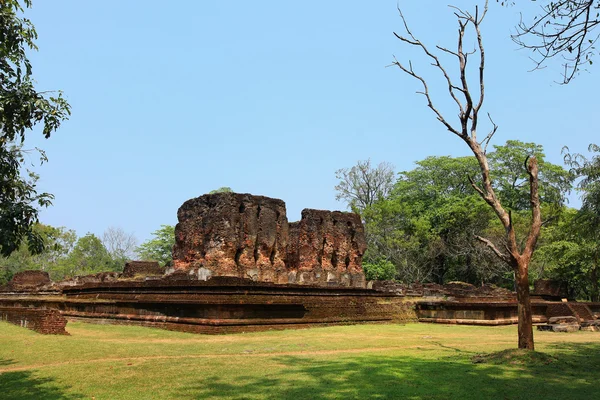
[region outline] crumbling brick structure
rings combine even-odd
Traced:
[[[313,284],[323,285],[365,287],[365,280],[362,265],[362,258],[366,245],[362,223],[358,214],[305,209],[299,222],[288,224],[285,203],[281,200],[247,194],[227,193],[208,194],[186,201],[178,211],[178,223],[175,229],[175,245],[173,251],[173,266],[178,274],[183,270],[197,275],[201,280],[214,276],[234,276],[263,282]]]
[[[44,271],[36,270],[27,270],[25,271],[17,272],[10,281],[9,286],[11,289],[18,290],[27,290],[42,287],[50,284],[51,280],[48,273]]]
[[[22,307],[14,307],[0,306],[0,320],[5,321],[23,327],[30,329],[43,334],[53,334],[68,335],[65,329],[67,321],[57,309],[26,308]]]
[[[166,270],[160,266],[158,262],[152,261],[129,261],[125,263],[124,270],[121,277],[128,278],[140,277],[153,276],[162,276]]]
[[[362,269],[362,257],[366,249],[366,243],[362,223],[358,214],[306,209],[302,211],[301,221],[290,224],[290,243],[288,255],[288,263],[290,283],[324,283],[332,285],[363,287],[365,283],[364,273]]]
[[[218,193],[206,195],[186,201],[178,211],[178,223],[175,230],[175,244],[173,252],[173,264],[176,269],[198,269],[201,277],[218,276],[232,276],[276,283],[278,277],[285,274],[285,259],[287,250],[288,226],[284,201],[266,197],[232,193]]]

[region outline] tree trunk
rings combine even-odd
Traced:
[[[528,261],[522,260],[516,261],[515,270],[515,278],[517,295],[518,309],[518,348],[523,349],[534,350],[534,344],[532,318],[528,274]]]
[[[591,295],[591,301],[594,302],[598,302],[600,297],[599,293],[598,276],[598,264],[596,260],[591,271],[591,282],[592,286]]]

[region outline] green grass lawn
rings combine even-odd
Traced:
[[[349,326],[215,336],[189,334],[137,327],[69,323],[67,329],[72,336],[46,336],[0,321],[0,399],[214,399],[218,398],[255,399],[538,399],[547,398],[570,399],[600,399],[600,332],[561,333],[535,332],[536,348],[541,353],[532,358],[515,352],[487,358],[480,355],[516,347],[516,327],[472,327],[426,324]]]

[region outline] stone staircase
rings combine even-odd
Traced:
[[[575,316],[578,317],[580,323],[588,321],[592,321],[595,319],[590,309],[587,305],[573,302],[568,302],[570,303],[566,303]]]

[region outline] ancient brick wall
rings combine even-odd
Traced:
[[[247,194],[227,193],[218,193],[203,196],[186,201],[178,211],[178,223],[175,229],[175,245],[173,251],[173,266],[176,274],[181,275],[183,271],[204,280],[212,276],[231,276],[251,279],[262,282],[312,284],[322,285],[364,287],[365,281],[362,265],[362,258],[366,245],[363,226],[359,216],[351,213],[305,209],[299,222],[288,223],[286,214],[285,203],[281,200]]]
[[[158,262],[152,261],[130,261],[126,262],[122,277],[127,278],[132,278],[138,276],[160,276],[164,274],[165,270],[160,266]]]
[[[23,289],[34,288],[44,286],[50,284],[51,282],[48,272],[37,270],[27,270],[25,271],[17,272],[13,277],[9,284],[10,287],[14,289]]]
[[[363,287],[365,283],[364,273],[362,269],[362,257],[366,249],[366,242],[362,222],[357,214],[332,211],[305,209],[299,222],[290,225],[290,243],[288,257],[288,268],[290,272],[290,278],[296,283],[321,283],[333,285]]]
[[[188,269],[195,268],[202,269],[205,276],[234,276],[269,282],[275,282],[286,273],[285,261],[287,250],[288,226],[285,205],[281,200],[247,194],[227,193],[219,193],[206,195],[186,201],[178,211],[178,223],[175,229],[175,245],[173,251],[173,264],[175,269]]]
[[[0,319],[19,326],[30,329],[43,334],[55,334],[68,335],[65,329],[67,321],[58,310],[52,309],[29,308],[17,307],[0,307]]]

